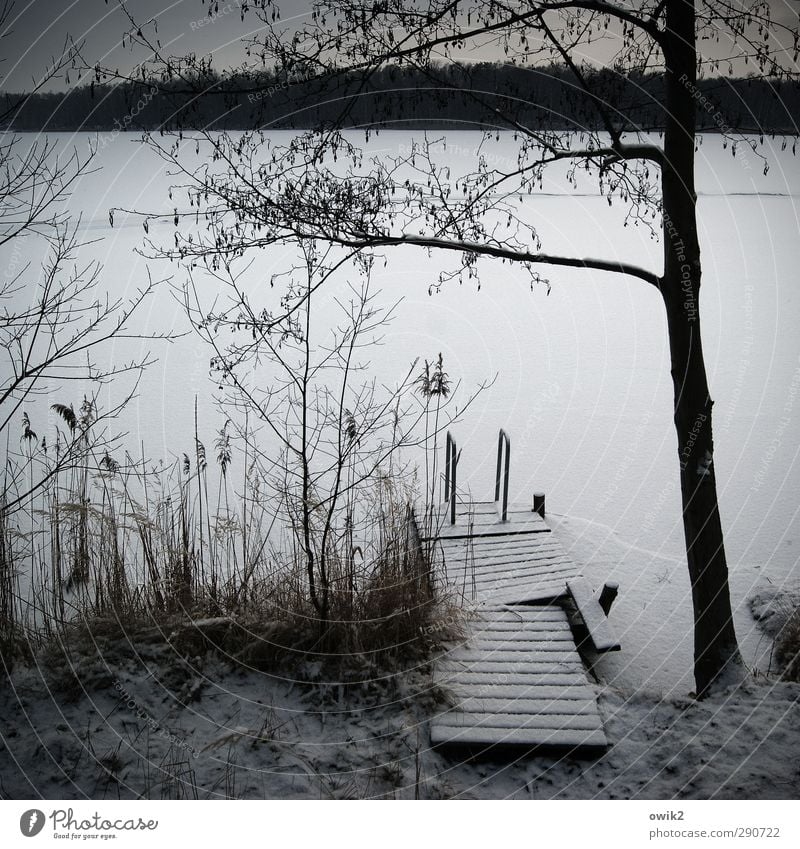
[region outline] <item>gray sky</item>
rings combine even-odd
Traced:
[[[129,25],[118,6],[118,0],[11,0],[13,8],[4,28],[5,37],[0,42],[2,89],[26,92],[53,56],[61,55],[67,33],[76,41],[84,41],[86,58],[114,67],[126,69],[143,56],[121,45],[122,36]],[[240,63],[244,57],[240,38],[257,32],[258,20],[251,12],[242,23],[240,12],[241,0],[218,0],[219,12],[213,19],[208,17],[208,0],[128,0],[128,7],[139,21],[157,20],[159,37],[166,53],[177,55],[193,52],[199,55],[213,54],[216,68]],[[308,13],[312,0],[281,0],[280,5],[283,22],[289,23],[293,19],[299,23]],[[796,20],[798,0],[770,0],[773,6],[773,17],[787,23]],[[64,88],[66,82],[50,84],[50,89]],[[77,75],[71,74],[70,84],[75,84]],[[622,4],[631,0],[617,0]]]
[[[3,62],[0,68],[3,90],[30,90],[33,79],[41,76],[43,67],[62,52],[66,35],[85,43],[84,55],[90,60],[113,67],[128,68],[144,55],[121,45],[122,35],[131,26],[119,7],[118,0],[13,0],[13,9],[4,28],[7,37],[0,42]],[[138,21],[157,20],[159,38],[166,53],[175,55],[193,52],[199,55],[214,54],[214,65],[220,68],[241,62],[244,57],[240,40],[243,35],[257,32],[258,19],[251,12],[242,23],[239,0],[218,0],[219,13],[212,18],[208,17],[208,3],[201,0],[128,0],[127,6]],[[284,18],[310,9],[310,0],[285,0],[280,4]],[[48,86],[56,89],[64,87],[64,82]],[[71,75],[70,83],[75,84],[75,75]]]

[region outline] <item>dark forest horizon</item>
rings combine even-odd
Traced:
[[[316,77],[300,69],[288,75],[266,70],[258,73],[199,76],[166,82],[156,78],[113,85],[93,77],[65,92],[1,93],[6,129],[21,132],[63,131],[308,129],[327,126],[418,129],[516,129],[506,116],[512,114],[517,125],[536,130],[597,130],[603,127],[596,104],[573,84],[569,70],[558,66],[524,68],[495,63],[439,67],[434,76],[409,67],[387,66],[367,76],[355,73],[332,77]],[[699,80],[694,93],[700,132],[796,133],[800,116],[800,83],[760,77],[718,77]],[[601,68],[592,73],[605,100],[628,131],[657,131],[663,128],[663,74],[622,74]]]

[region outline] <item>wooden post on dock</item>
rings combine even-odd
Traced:
[[[599,596],[598,602],[605,615],[608,616],[612,605],[617,596],[619,586],[617,582],[606,582]]]
[[[545,517],[545,494],[541,492],[533,492],[533,512],[537,512],[543,520]]]

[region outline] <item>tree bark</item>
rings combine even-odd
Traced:
[[[712,409],[701,342],[699,301],[701,265],[696,215],[696,199],[694,178],[696,62],[694,0],[666,0],[667,42],[665,46],[666,92],[665,161],[662,173],[664,225],[664,273],[661,290],[666,310],[674,391],[674,418],[678,441],[683,520],[694,613],[694,672],[697,696],[703,696],[729,671],[741,664],[732,617],[727,567],[717,495],[713,456]]]

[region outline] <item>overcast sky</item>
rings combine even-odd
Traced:
[[[11,0],[13,7],[3,29],[5,37],[0,42],[2,89],[26,92],[41,75],[43,68],[53,57],[61,54],[66,36],[85,43],[85,55],[89,60],[125,69],[142,56],[121,46],[122,35],[129,25],[118,6],[118,0]],[[128,0],[128,6],[139,21],[158,19],[158,35],[166,52],[177,55],[193,52],[199,55],[213,54],[215,66],[219,69],[243,61],[242,36],[257,34],[258,19],[250,12],[242,23],[240,12],[241,0],[218,0],[219,12],[212,20],[208,18],[208,0]],[[287,23],[294,19],[299,23],[309,12],[312,0],[280,0],[281,17]],[[788,23],[797,18],[798,0],[771,0],[774,17]],[[64,87],[66,82],[52,84],[50,88]],[[618,0],[627,5],[636,0]],[[76,84],[74,74],[69,83]]]
[[[118,0],[13,0],[13,8],[4,28],[7,37],[2,40],[2,88],[6,90],[30,90],[33,79],[41,76],[43,67],[55,56],[61,55],[67,33],[77,42],[84,42],[86,59],[113,67],[126,68],[143,57],[141,50],[135,52],[121,44],[123,34],[131,25],[120,10]],[[127,4],[137,21],[157,20],[159,38],[166,53],[177,55],[193,52],[199,55],[214,54],[214,65],[219,68],[241,62],[244,57],[240,41],[244,35],[256,33],[259,21],[251,11],[242,23],[240,0],[218,0],[219,12],[213,19],[208,17],[208,3],[201,0],[130,0]],[[283,0],[281,6],[283,18],[296,14],[302,17],[311,7],[311,0]]]

